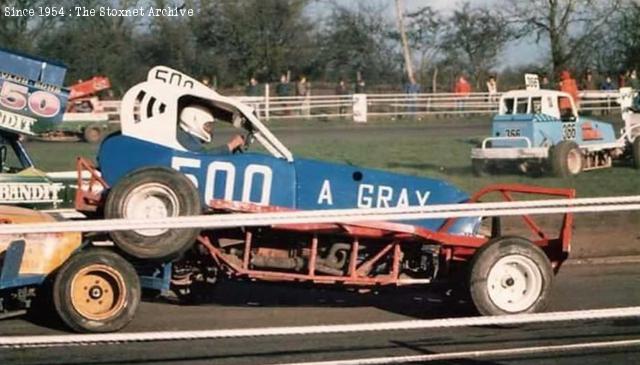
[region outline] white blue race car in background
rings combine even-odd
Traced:
[[[618,138],[612,125],[587,116],[579,115],[574,101],[570,95],[564,92],[553,90],[528,89],[508,91],[501,96],[498,114],[493,118],[491,136],[484,138],[479,147],[472,149],[471,154],[473,172],[477,175],[498,171],[503,165],[517,165],[523,172],[541,169],[550,171],[557,176],[564,177],[577,175],[583,171],[611,167],[614,160],[630,160],[635,168],[640,169],[640,138],[635,137],[640,134],[640,122],[637,115],[630,110],[630,90],[622,91],[624,101],[622,101],[624,126]]]

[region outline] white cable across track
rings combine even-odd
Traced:
[[[426,320],[413,320],[355,324],[279,327],[209,330],[146,332],[98,334],[52,335],[28,336],[14,336],[0,337],[0,348],[47,347],[61,347],[83,345],[95,345],[109,343],[147,342],[189,340],[197,340],[267,336],[307,335],[322,334],[429,329],[481,326],[519,325],[533,323],[544,323],[573,321],[618,319],[636,317],[640,317],[640,306],[577,311],[567,311],[543,313],[510,315],[453,318]]]
[[[349,223],[375,221],[391,221],[482,216],[483,217],[571,213],[603,212],[618,211],[640,210],[640,195],[620,197],[566,199],[535,200],[530,201],[433,205],[416,207],[315,210],[261,213],[244,213],[174,217],[155,219],[108,219],[42,223],[0,225],[0,234],[18,234],[56,232],[103,232],[121,230],[128,230],[182,228],[225,228],[243,226],[265,226],[281,224],[336,223]]]

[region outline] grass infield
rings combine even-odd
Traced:
[[[489,131],[490,126],[489,117],[474,117],[475,122],[470,122],[470,118],[460,120],[451,118],[418,121],[410,120],[375,120],[365,125],[357,125],[346,120],[338,121],[277,121],[269,123],[270,128],[295,155],[421,176],[427,176],[447,180],[466,191],[471,192],[492,183],[522,183],[553,187],[574,187],[580,197],[627,195],[640,195],[640,171],[633,169],[630,164],[620,164],[612,168],[584,172],[577,177],[564,179],[547,176],[536,177],[513,171],[478,179],[472,174],[470,166],[470,151]],[[76,156],[95,157],[98,146],[80,142],[67,143],[51,142],[28,142],[28,148],[37,167],[45,171],[74,170]],[[462,127],[450,132],[447,128],[453,125]],[[221,131],[220,140],[226,139],[225,131]]]

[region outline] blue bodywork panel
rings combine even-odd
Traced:
[[[238,201],[303,210],[418,206],[461,203],[469,199],[467,194],[448,183],[440,180],[398,174],[346,165],[307,159],[296,159],[292,162],[260,153],[228,154],[211,154],[199,152],[181,151],[120,134],[113,134],[103,141],[98,153],[98,163],[103,177],[109,185],[113,186],[128,173],[144,167],[163,166],[175,169],[183,173],[194,182],[199,191],[203,204],[207,204],[213,199],[220,199]],[[475,234],[479,218],[460,219],[449,229],[450,234]],[[418,221],[405,222],[435,231],[442,226],[444,219],[431,219]]]
[[[62,87],[67,68],[65,65],[58,62],[28,55],[23,53],[0,48],[0,56],[2,72],[10,73],[16,76],[22,77],[34,82],[38,82],[48,84],[54,86]]]
[[[10,288],[41,284],[45,279],[45,275],[29,274],[20,274],[19,271],[25,250],[26,244],[24,240],[18,240],[11,243],[5,252],[1,267],[0,268],[0,290]]]
[[[63,64],[0,48],[0,89],[7,98],[0,98],[0,127],[17,133],[35,133],[50,130],[56,124],[61,123],[70,92],[62,86],[67,68]]]
[[[543,114],[516,114],[512,115],[498,115],[493,118],[492,125],[492,137],[525,137],[529,138],[533,147],[539,147],[556,145],[564,140],[572,140],[580,146],[585,146],[596,144],[616,142],[615,132],[611,124],[580,116],[577,120],[565,121]],[[511,140],[498,140],[492,141],[492,147],[527,147],[527,143],[522,139],[515,138]]]

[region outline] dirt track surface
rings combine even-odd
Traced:
[[[487,326],[431,330],[389,331],[349,334],[333,334],[306,336],[281,336],[210,340],[115,344],[45,349],[0,350],[2,364],[105,364],[126,363],[149,364],[266,364],[388,356],[412,355],[606,341],[637,339],[640,331],[640,321],[630,319],[531,324],[511,327]],[[360,294],[337,289],[304,288],[272,284],[227,282],[215,288],[215,296],[210,303],[194,306],[183,306],[160,301],[144,302],[133,322],[126,328],[125,332],[218,329],[362,323],[402,320],[457,317],[474,315],[467,303],[449,299],[446,295],[421,289],[389,289],[378,293]],[[583,264],[563,267],[556,279],[549,310],[556,311],[606,308],[640,305],[640,264],[619,264],[599,265]],[[640,346],[619,350],[574,351],[565,354],[547,353],[516,357],[457,360],[453,364],[569,364],[638,363],[640,359]],[[65,334],[64,328],[51,315],[40,318],[13,319],[0,322],[1,336],[49,334]]]

